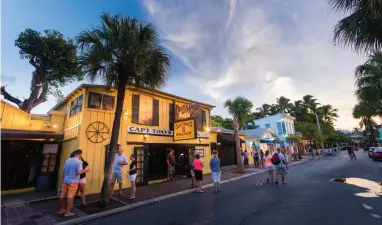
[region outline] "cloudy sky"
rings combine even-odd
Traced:
[[[66,1],[55,3],[45,0],[37,2],[4,0],[2,7],[2,84],[7,84],[9,92],[20,97],[28,96],[31,68],[26,61],[19,59],[18,52],[13,43],[19,32],[28,27],[39,30],[54,28],[71,37],[89,26],[98,24],[100,12],[121,13],[154,23],[159,31],[165,47],[169,50],[173,60],[172,75],[164,91],[216,105],[213,114],[229,116],[222,103],[227,99],[240,95],[250,98],[256,107],[264,103],[274,103],[277,97],[284,96],[294,100],[301,99],[303,95],[310,94],[316,97],[320,103],[330,104],[339,109],[340,118],[336,123],[337,128],[350,129],[358,124],[350,114],[355,103],[353,71],[355,67],[363,62],[364,58],[345,48],[333,45],[331,41],[333,27],[341,15],[331,12],[325,0],[162,0],[118,1]],[[52,97],[48,101],[36,108],[33,113],[45,113],[56,103]],[[76,83],[63,88],[64,93],[68,93],[80,84]]]

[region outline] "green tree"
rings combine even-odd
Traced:
[[[117,99],[115,113],[111,135],[110,145],[110,149],[105,167],[105,174],[102,187],[100,201],[102,205],[108,205],[110,198],[110,186],[109,177],[111,177],[112,168],[117,148],[125,91],[128,84],[140,87],[157,88],[163,87],[169,75],[170,63],[170,57],[166,54],[164,49],[159,43],[158,33],[152,24],[141,22],[134,18],[124,16],[120,14],[112,16],[105,12],[101,17],[101,25],[81,32],[77,37],[77,42],[81,51],[80,62],[81,69],[92,82],[99,77],[107,86],[118,86]]]
[[[375,122],[372,117],[376,115],[377,115],[376,109],[373,105],[369,104],[366,102],[359,102],[353,109],[353,117],[357,119],[360,119],[360,124],[361,128],[364,127],[367,132],[369,139],[369,143],[370,145],[374,145],[376,141],[375,138],[374,134],[376,133],[375,130]]]
[[[323,121],[324,122],[332,125],[335,120],[339,117],[337,111],[338,113],[338,109],[332,107],[334,106],[328,104],[327,105],[323,105],[317,108],[317,113],[319,114]]]
[[[234,130],[233,121],[231,118],[224,118],[221,125],[222,127],[227,129]]]
[[[357,87],[356,91],[356,95],[360,101],[367,101],[373,104],[377,105],[381,105],[382,97],[382,52],[377,52],[370,55],[367,61],[363,64],[357,67],[355,72],[356,86]]]
[[[311,95],[306,95],[304,96],[303,97],[303,103],[302,103],[306,110],[311,112],[316,113],[318,105],[319,105],[321,104],[317,103],[317,99],[313,98],[313,96]]]
[[[233,117],[234,132],[236,143],[236,147],[237,165],[239,169],[239,172],[244,172],[243,161],[242,163],[241,154],[242,154],[241,150],[239,134],[239,127],[243,125],[247,121],[248,117],[251,113],[251,108],[252,110],[253,106],[252,102],[244,97],[239,96],[232,100],[230,99],[225,101],[224,106]]]
[[[307,121],[307,116],[308,112],[306,108],[304,106],[302,101],[300,100],[298,100],[294,102],[295,103],[291,105],[291,109],[290,111],[291,115],[295,117],[297,121]]]
[[[368,52],[380,51],[382,47],[382,6],[382,1],[378,0],[329,0],[329,4],[333,7],[334,10],[345,14],[346,16],[337,23],[334,29],[334,38],[333,40],[335,44],[339,44],[351,47],[357,51]]]
[[[291,109],[293,106],[294,105],[290,103],[290,99],[287,98],[283,96],[280,97],[276,99],[276,100],[279,111],[279,112],[283,113],[287,113],[291,111]]]
[[[267,104],[263,104],[263,105],[257,108],[256,109],[259,115],[260,116],[262,116],[259,118],[265,117],[270,115],[270,111],[271,105]]]
[[[23,100],[13,96],[6,91],[4,86],[1,87],[1,93],[5,99],[17,104],[20,109],[26,112],[30,112],[33,108],[47,100],[47,95],[50,94],[60,97],[60,91],[56,92],[58,88],[70,82],[82,79],[82,74],[78,69],[78,62],[76,54],[76,47],[71,39],[65,39],[61,33],[55,30],[46,30],[42,33],[31,29],[26,29],[25,31],[21,32],[15,42],[15,45],[19,48],[20,58],[29,60],[29,64],[34,67],[34,71],[32,75],[31,85],[30,89],[31,93],[27,99]]]
[[[269,115],[274,115],[279,113],[280,111],[280,109],[278,105],[276,104],[272,104],[269,109]]]

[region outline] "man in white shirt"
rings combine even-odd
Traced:
[[[118,150],[118,151],[115,156],[113,169],[111,181],[111,194],[113,191],[116,180],[119,185],[119,195],[122,196],[122,178],[123,166],[128,164],[128,161],[126,157],[123,153],[123,150],[119,145]]]
[[[285,180],[285,176],[287,168],[288,168],[287,163],[284,156],[281,152],[280,148],[277,148],[277,152],[280,162],[279,164],[275,165],[276,171],[276,183],[275,183],[277,186],[278,182],[279,176],[281,176],[283,186],[285,183],[286,185]]]

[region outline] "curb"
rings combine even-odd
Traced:
[[[113,215],[122,213],[126,211],[132,210],[138,208],[151,205],[183,195],[195,192],[192,188],[188,190],[186,190],[158,197],[140,202],[129,205],[124,206],[113,209],[98,213],[92,214],[85,216],[57,223],[57,225],[71,225],[84,223],[99,219],[105,217],[109,217]],[[220,183],[222,184],[246,178],[253,175],[268,172],[265,170],[263,171],[258,171],[251,173],[221,181]],[[310,161],[309,159],[307,160],[302,160],[294,163],[289,166],[291,166]],[[205,185],[202,186],[203,189],[213,187],[213,183]]]

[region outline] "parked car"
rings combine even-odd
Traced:
[[[375,149],[375,147],[370,147],[368,152],[368,156],[371,158],[373,158],[373,153]]]
[[[382,147],[377,147],[374,149],[373,156],[373,160],[382,160]]]

